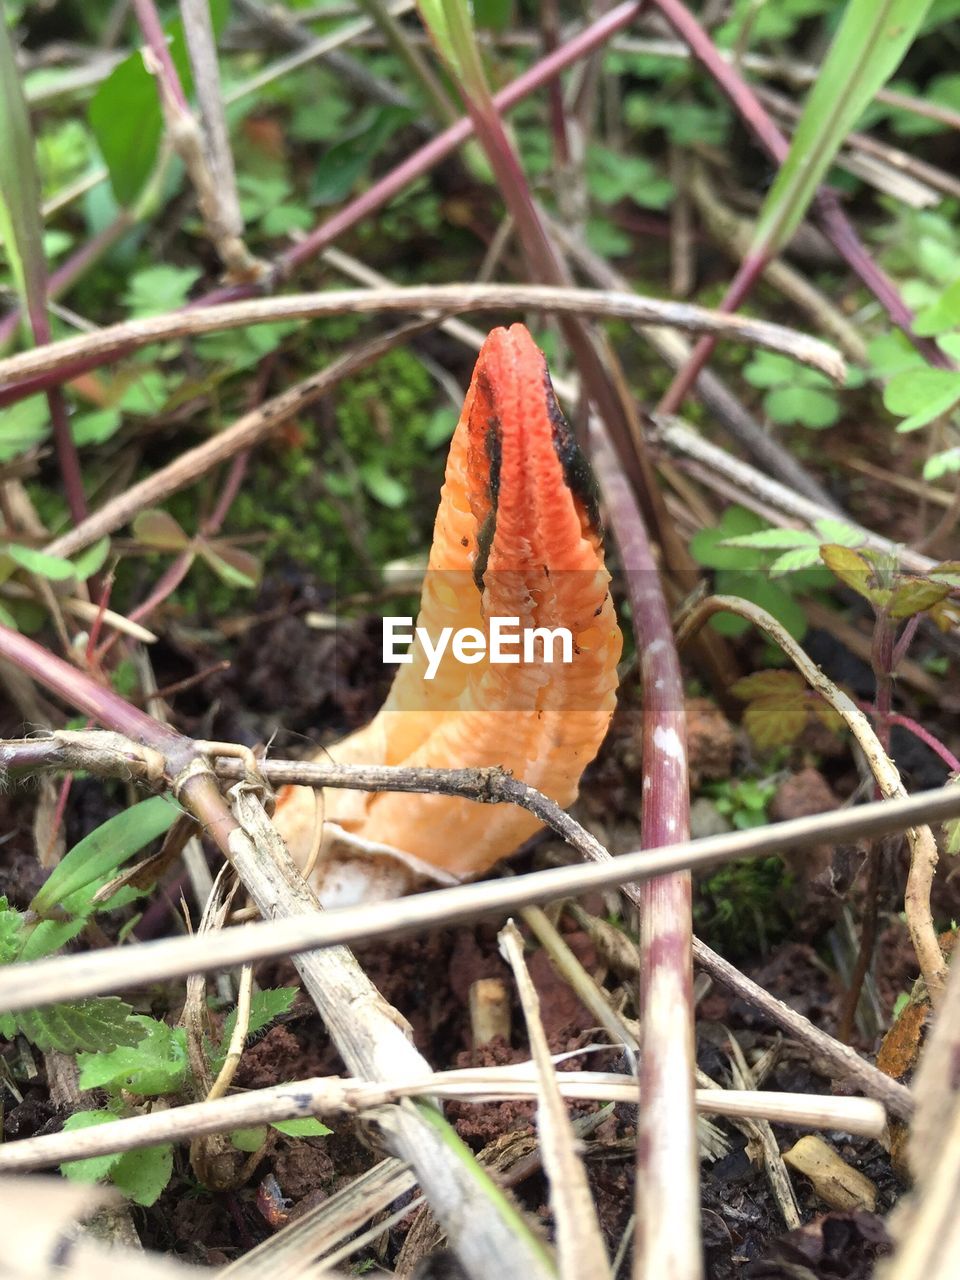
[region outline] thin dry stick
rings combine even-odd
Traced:
[[[421,321],[392,331],[347,351],[321,371],[242,416],[229,427],[197,446],[109,501],[98,511],[46,547],[48,553],[63,556],[71,555],[126,524],[140,511],[157,503],[195,481],[214,467],[258,443],[286,419],[322,397],[342,380],[432,325],[432,321]]]
[[[681,418],[670,416],[651,415],[651,438],[678,456],[692,460],[699,464],[695,474],[708,487],[714,474],[726,477],[742,491],[779,510],[786,516],[813,526],[820,520],[834,520],[838,517],[835,508],[822,505],[772,478],[710,442]],[[891,555],[903,566],[913,572],[925,574],[935,567],[936,561],[879,535],[845,517],[845,521],[862,534],[863,545]]]
[[[158,1143],[194,1140],[238,1128],[321,1115],[330,1117],[362,1115],[407,1098],[432,1097],[477,1104],[538,1096],[540,1064],[522,1062],[505,1066],[439,1072],[420,1077],[403,1076],[380,1082],[357,1078],[315,1077],[115,1120],[94,1128],[48,1134],[0,1145],[0,1173],[33,1171],[65,1161],[139,1149]],[[702,1114],[856,1133],[878,1138],[887,1121],[883,1107],[872,1099],[740,1089],[699,1088],[696,1092],[696,1106]],[[570,1100],[636,1103],[636,1089],[632,1078],[613,1072],[561,1071],[554,1077],[559,1096]]]
[[[909,1141],[909,1157],[916,1184],[910,1195],[898,1205],[891,1219],[891,1229],[898,1246],[892,1258],[877,1271],[883,1280],[948,1280],[955,1275],[960,1239],[960,1215],[956,1214],[960,1188],[960,1077],[956,1068],[960,1058],[960,965],[953,964],[947,991],[927,1041],[913,1087],[917,1105],[915,1119]]]
[[[202,141],[200,163],[188,164],[208,232],[233,279],[257,279],[268,267],[250,253],[243,240],[244,229],[237,190],[235,170],[220,83],[216,44],[208,0],[180,0],[183,30],[193,74],[194,87],[201,117]],[[199,141],[194,120],[191,114],[186,122],[179,117],[174,126],[174,141],[181,153],[187,148],[192,152]],[[185,123],[187,127],[183,142],[178,142],[178,133]]]
[[[539,998],[524,960],[522,936],[511,919],[498,934],[499,950],[512,969],[525,1020],[536,1077],[537,1099],[537,1124],[544,1169],[549,1181],[550,1197],[557,1237],[559,1280],[609,1280],[609,1269],[599,1225],[584,1167],[576,1152],[574,1135],[549,1049],[541,1018]]]
[[[847,694],[838,688],[809,657],[778,621],[760,607],[737,597],[714,596],[696,605],[677,627],[677,644],[682,647],[716,612],[731,612],[746,619],[766,633],[794,664],[807,682],[842,718],[860,746],[881,792],[888,799],[903,799],[906,793],[895,765],[885,752],[866,716]],[[938,858],[937,847],[929,825],[909,826],[905,832],[911,855],[905,898],[905,913],[915,952],[932,1001],[936,1005],[943,996],[947,971],[930,908],[930,895]]]
[[[744,448],[754,460],[792,489],[812,500],[830,506],[830,497],[820,485],[777,440],[764,430],[714,372],[706,368],[697,376],[697,391],[704,404],[734,440]],[[623,290],[629,288],[629,281],[568,230],[554,222],[551,229],[587,277],[605,288]],[[665,327],[649,326],[644,331],[644,336],[660,357],[675,369],[683,368],[691,357],[693,348],[679,332]]]
[[[841,354],[824,342],[781,325],[717,312],[697,305],[645,297],[623,290],[597,290],[531,285],[453,283],[448,285],[384,286],[376,289],[340,290],[239,301],[122,322],[0,360],[0,384],[56,370],[92,356],[98,363],[119,353],[127,353],[161,341],[279,321],[312,319],[329,315],[435,311],[444,316],[486,310],[530,309],[607,318],[624,318],[641,325],[668,325],[692,333],[711,333],[786,354],[842,383],[846,368]]]

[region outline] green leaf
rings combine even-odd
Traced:
[[[156,796],[139,803],[108,820],[78,843],[54,869],[31,903],[31,908],[41,916],[47,914],[58,902],[119,865],[154,839],[168,830],[181,812],[176,805],[163,796]]]
[[[258,1151],[263,1145],[267,1136],[267,1125],[261,1125],[233,1130],[230,1134],[230,1141],[239,1150],[250,1153]]]
[[[890,379],[884,391],[884,406],[892,413],[899,416],[927,414],[926,422],[949,410],[960,398],[960,373],[945,369],[923,368],[899,373]]]
[[[72,563],[75,577],[81,581],[85,581],[98,572],[103,567],[110,550],[110,537],[103,537],[72,559]]]
[[[787,550],[795,548],[819,547],[821,539],[809,530],[800,529],[765,528],[752,533],[725,539],[721,545],[729,547],[748,547],[760,549]]]
[[[723,513],[720,523],[716,528],[699,530],[690,541],[690,552],[698,563],[707,568],[720,569],[739,569],[759,566],[763,557],[724,545],[736,537],[756,532],[766,524],[759,516],[745,508],[735,506],[726,509]]]
[[[413,113],[405,108],[386,106],[375,109],[369,123],[343,138],[330,148],[316,166],[310,189],[310,201],[315,204],[326,205],[340,202],[348,196],[356,183],[367,171],[378,154],[397,130],[413,119]]]
[[[34,141],[8,27],[0,20],[0,180],[0,230],[22,310],[24,315],[44,314],[46,307],[46,267],[42,239],[41,197],[37,174]]]
[[[770,392],[764,399],[764,409],[775,422],[786,425],[797,423],[810,429],[819,430],[834,425],[840,416],[840,407],[835,396],[829,392],[811,387],[797,386],[779,388]]]
[[[22,939],[23,918],[21,913],[9,905],[6,896],[1,896],[0,901],[0,965],[5,965],[14,961],[18,955]]]
[[[788,573],[793,573],[810,568],[820,563],[820,555],[819,544],[814,544],[809,547],[788,551],[777,557],[769,566],[770,572],[773,576],[781,576]]]
[[[0,414],[0,462],[6,462],[20,455],[46,439],[50,432],[49,410],[45,395],[29,397],[3,410]]]
[[[799,226],[819,185],[845,139],[876,94],[894,72],[915,39],[929,7],[930,0],[849,0],[839,27],[806,101],[785,162],[781,167],[762,207],[753,242],[753,253],[771,255],[783,248]]]
[[[143,546],[162,551],[181,551],[190,545],[191,540],[172,515],[160,509],[152,509],[141,512],[134,520],[132,526],[133,535],[136,541]]]
[[[18,565],[32,573],[51,581],[67,581],[75,578],[75,568],[69,561],[46,553],[36,549],[10,543],[4,550]]]
[[[54,953],[84,930],[85,921],[80,919],[61,921],[41,921],[33,925],[26,926],[17,960],[21,963],[26,963]]]
[[[408,491],[404,484],[386,471],[382,463],[364,463],[359,469],[359,473],[365,487],[376,500],[389,509],[400,509],[408,499]]]
[[[130,279],[123,300],[135,318],[160,314],[180,308],[187,300],[190,289],[202,274],[199,269],[190,267],[178,267],[167,264],[158,264],[138,270]]]
[[[22,1034],[41,1050],[53,1049],[70,1054],[100,1048],[135,1044],[143,1035],[130,1007],[117,997],[104,997],[73,1003],[61,1003],[35,1010],[22,1010],[15,1014],[18,1027]]]
[[[110,1181],[122,1192],[138,1204],[149,1207],[157,1200],[169,1182],[173,1171],[173,1146],[168,1143],[128,1152],[122,1156],[110,1171]]]
[[[954,447],[931,456],[924,464],[922,473],[925,480],[934,481],[945,475],[960,472],[960,447]]]
[[[271,1127],[290,1137],[321,1137],[330,1135],[333,1131],[313,1116],[282,1121],[271,1122]]]
[[[417,0],[417,5],[423,22],[442,57],[461,79],[463,75],[463,69],[460,64],[452,33],[448,21],[444,0]],[[454,3],[462,3],[462,0],[454,0]]]
[[[936,303],[920,312],[914,321],[913,328],[916,333],[925,336],[934,336],[956,328],[960,325],[960,279],[957,279],[947,288]]]
[[[294,987],[284,987],[255,992],[251,999],[250,1012],[247,1031],[248,1036],[256,1033],[290,1009],[298,993],[298,989]],[[225,1017],[221,1035],[221,1048],[217,1063],[217,1070],[223,1060],[236,1024],[236,1009]]]
[[[71,433],[75,442],[79,446],[101,444],[113,437],[120,428],[123,421],[122,415],[117,408],[107,408],[77,415],[71,422]]]
[[[197,550],[204,560],[217,575],[230,586],[249,589],[257,586],[262,572],[260,562],[250,553],[226,543],[212,543],[201,540],[197,542]]]
[[[128,1020],[136,1028],[137,1038],[108,1051],[78,1054],[79,1082],[81,1089],[102,1087],[114,1092],[124,1090],[142,1096],[155,1096],[177,1092],[183,1085],[188,1069],[188,1060],[184,1028],[172,1028],[159,1021],[143,1015],[135,1015]]]
[[[61,1163],[60,1170],[63,1176],[72,1181],[91,1183],[107,1176],[114,1167],[122,1158],[123,1153],[117,1152],[95,1157]],[[106,1110],[77,1111],[66,1120],[63,1127],[65,1132],[74,1132],[116,1121],[117,1116]]]
[[[114,194],[121,205],[130,205],[139,194],[155,165],[164,129],[156,80],[146,69],[140,49],[136,50],[117,65],[94,93],[88,108],[88,120],[108,169]],[[183,34],[182,23],[178,20],[165,27],[170,55],[186,93],[191,93],[192,79]],[[210,11],[215,34],[223,30],[229,11],[227,0],[211,0]]]

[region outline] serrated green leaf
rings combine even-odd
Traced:
[[[169,828],[181,812],[171,800],[157,795],[139,803],[108,820],[82,840],[63,858],[34,898],[31,907],[39,915],[44,916],[61,900],[115,868]]]
[[[126,1152],[110,1170],[110,1182],[136,1203],[145,1206],[154,1204],[168,1184],[173,1173],[173,1147],[168,1143]]]
[[[818,186],[857,120],[902,60],[917,35],[929,7],[930,0],[849,0],[833,41],[805,103],[787,155],[761,209],[753,245],[754,252],[772,255],[784,247],[800,224]]]
[[[359,473],[366,489],[376,500],[389,509],[399,509],[408,499],[408,489],[395,477],[389,474],[380,463],[366,463],[359,468]]]
[[[764,521],[748,509],[740,507],[730,507],[725,510],[717,527],[712,529],[706,528],[697,531],[690,542],[690,552],[700,565],[715,569],[735,569],[758,566],[762,563],[762,557],[758,555],[744,557],[743,551],[725,546],[726,542],[736,537],[752,533],[764,527]]]
[[[160,314],[182,307],[187,300],[190,289],[202,275],[198,268],[179,267],[161,263],[139,269],[130,279],[123,299],[132,316],[137,318]]]
[[[819,544],[814,543],[809,547],[788,551],[779,556],[771,563],[769,570],[772,576],[780,576],[810,568],[820,563]]]
[[[21,913],[9,905],[6,896],[1,896],[0,901],[0,965],[10,964],[17,957],[22,941],[23,918]]]
[[[117,1152],[95,1157],[61,1163],[60,1170],[63,1176],[72,1181],[91,1183],[107,1176],[122,1157],[123,1153]],[[77,1111],[66,1120],[63,1127],[65,1132],[73,1132],[113,1122],[118,1118],[109,1111],[103,1110]]]
[[[288,1137],[321,1137],[330,1135],[333,1131],[313,1116],[288,1120],[271,1122],[272,1127]]]
[[[16,544],[8,544],[4,552],[21,567],[36,575],[52,581],[67,581],[75,577],[74,567],[69,561],[32,548]]]
[[[819,538],[809,530],[796,529],[766,528],[752,533],[725,539],[721,545],[729,547],[742,547],[767,550],[788,550],[813,546],[819,547]]]
[[[189,1067],[184,1028],[172,1028],[161,1022],[143,1015],[133,1015],[129,1020],[136,1029],[138,1038],[107,1051],[82,1053],[78,1055],[79,1083],[82,1089],[102,1087],[114,1092],[122,1090],[142,1096],[157,1096],[178,1091],[183,1085]]]
[[[121,1046],[135,1044],[144,1034],[132,1016],[132,1009],[117,997],[105,997],[73,1003],[61,1003],[35,1010],[20,1010],[15,1016],[20,1031],[41,1050],[55,1049],[65,1053],[89,1052],[103,1046]]]
[[[247,1034],[251,1036],[289,1010],[298,994],[298,989],[294,987],[273,988],[254,993],[251,1000]],[[236,1010],[234,1009],[225,1018],[220,1039],[221,1043],[220,1062],[223,1057],[230,1042],[236,1023]]]

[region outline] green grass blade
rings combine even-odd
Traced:
[[[27,108],[7,25],[0,19],[0,181],[0,229],[22,310],[36,329],[36,318],[45,314],[46,286],[46,265],[43,251],[39,185],[35,162],[34,141]]]
[[[753,252],[773,256],[785,245],[800,223],[820,183],[846,137],[872,99],[898,66],[916,37],[932,0],[850,0],[820,73],[809,94],[786,160],[767,196],[759,218]]]

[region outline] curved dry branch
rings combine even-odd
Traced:
[[[766,633],[794,664],[807,682],[842,718],[860,746],[881,792],[887,800],[907,798],[898,770],[883,748],[867,718],[851,699],[828,678],[775,618],[753,603],[736,597],[714,596],[695,606],[680,622],[677,632],[677,646],[682,646],[717,612],[730,612],[744,618]],[[947,969],[931,914],[930,893],[938,859],[936,843],[928,824],[906,827],[905,833],[911,856],[905,896],[905,913],[916,955],[932,1001],[936,1005],[942,997],[945,988]]]
[[[149,344],[257,324],[312,319],[329,315],[435,311],[440,315],[453,315],[476,311],[531,309],[554,313],[626,319],[641,325],[664,325],[694,333],[708,333],[782,353],[842,383],[846,366],[840,353],[828,344],[787,327],[750,318],[728,315],[692,304],[642,297],[629,292],[502,284],[452,284],[446,285],[329,291],[232,302],[127,321],[0,360],[0,385],[62,369],[66,378],[73,363],[93,358],[100,362],[111,356],[129,353]]]

